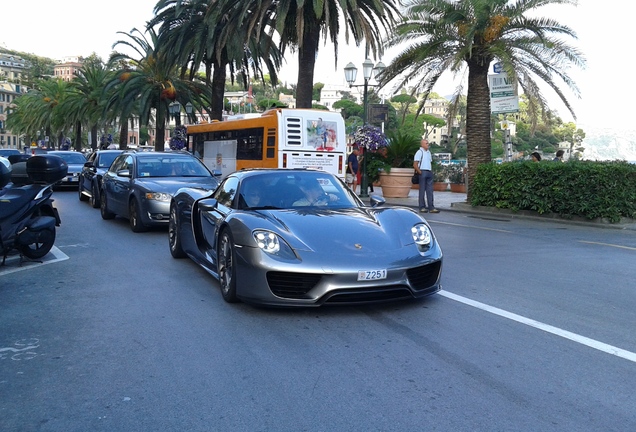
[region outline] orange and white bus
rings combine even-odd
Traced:
[[[188,148],[213,171],[220,171],[224,177],[235,171],[246,168],[312,168],[326,171],[344,179],[346,167],[346,141],[344,120],[341,114],[324,110],[278,108],[269,110],[259,115],[249,114],[226,120],[187,126]]]

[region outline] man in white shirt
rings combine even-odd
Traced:
[[[429,144],[427,139],[423,138],[421,141],[421,147],[416,153],[414,157],[413,167],[420,177],[419,182],[419,195],[418,199],[419,211],[425,213],[439,213],[439,210],[434,207],[433,188],[432,156],[429,150]]]

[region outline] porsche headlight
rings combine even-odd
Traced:
[[[270,253],[276,253],[280,251],[280,241],[277,235],[271,232],[265,231],[255,231],[253,234],[255,240],[259,248],[264,251]]]
[[[164,193],[153,192],[149,192],[145,194],[145,198],[149,200],[164,201],[170,201],[172,197],[171,196],[170,194]]]
[[[280,236],[272,231],[264,230],[254,230],[252,234],[258,248],[270,256],[286,260],[296,260],[299,258],[289,244]]]
[[[431,244],[432,238],[432,234],[429,227],[425,224],[417,224],[411,228],[411,231],[414,242],[419,245],[426,246]]]

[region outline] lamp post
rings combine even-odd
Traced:
[[[187,116],[188,123],[190,123],[190,116],[192,115],[194,108],[193,104],[191,102],[187,102],[185,106],[185,108]],[[196,119],[195,122],[196,124]]]
[[[368,49],[367,51],[367,57],[363,64],[363,72],[364,84],[360,85],[352,84],[355,82],[358,70],[355,65],[351,62],[344,68],[345,78],[350,87],[363,87],[363,117],[364,125],[368,125],[368,87],[374,87],[378,85],[369,84],[369,81],[375,73],[376,78],[384,71],[385,65],[381,62],[379,62],[375,65],[368,57]],[[361,191],[359,196],[363,198],[368,198],[368,182],[366,170],[367,160],[367,148],[364,149],[362,164]]]
[[[175,101],[169,104],[169,113],[174,116],[176,126],[180,126],[181,122],[180,113],[181,115],[181,105],[179,102]]]

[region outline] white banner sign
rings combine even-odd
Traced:
[[[517,90],[517,81],[509,78],[505,72],[500,73],[488,76],[490,92],[491,113],[495,114],[517,112],[519,111],[518,95]]]

